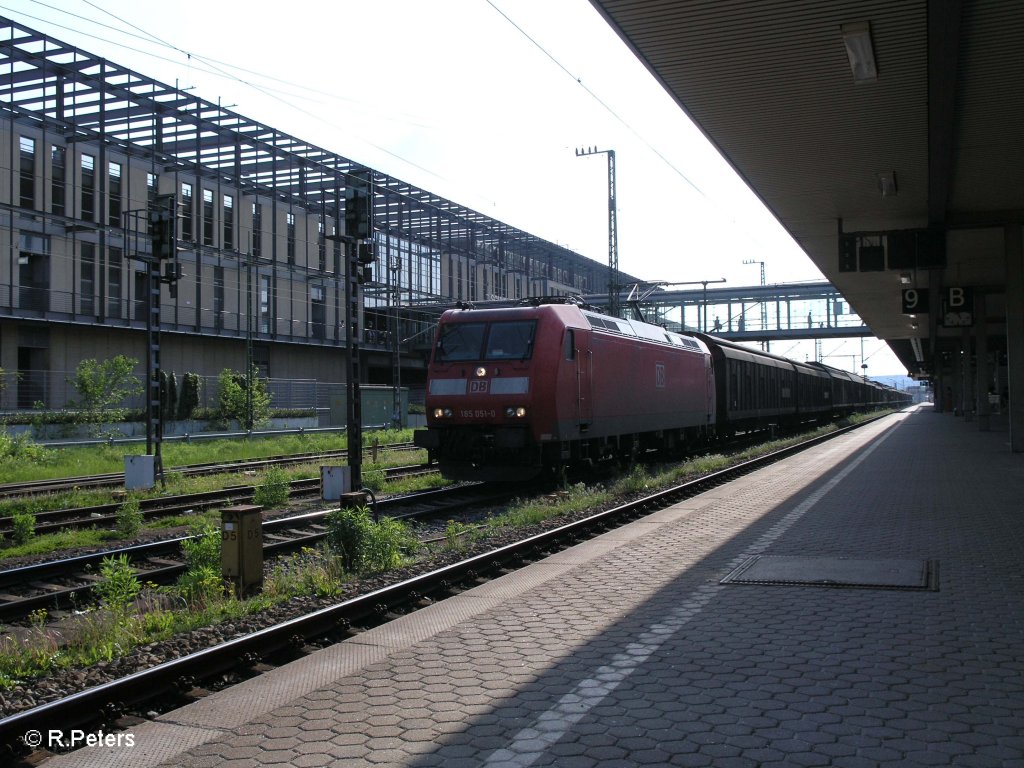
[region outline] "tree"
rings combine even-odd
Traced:
[[[133,373],[138,360],[122,355],[118,355],[113,358],[99,362],[95,359],[85,359],[78,364],[75,375],[71,382],[81,399],[75,405],[87,413],[97,421],[102,414],[114,419],[123,419],[124,408],[114,409],[113,406],[121,404],[125,399],[144,391],[144,387],[139,377]]]
[[[178,389],[176,373],[171,372],[168,377],[167,385],[166,408],[163,418],[169,421],[175,419],[178,407]]]
[[[251,373],[252,388],[251,399],[249,395],[246,377],[242,374],[225,368],[218,377],[220,416],[225,420],[236,419],[242,427],[253,428],[267,421],[270,415],[271,395],[267,392],[265,381],[258,378],[254,367]]]
[[[198,374],[192,373],[185,373],[183,377],[180,395],[178,400],[177,415],[177,419],[182,420],[191,419],[195,409],[199,404],[199,394],[200,380]]]

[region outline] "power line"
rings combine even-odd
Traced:
[[[549,51],[514,21],[491,0],[485,0],[489,5],[517,30],[560,69],[571,78],[611,115],[625,127],[662,161],[696,191],[706,198],[704,191],[668,159],[628,122],[603,100],[578,77],[565,66]]]

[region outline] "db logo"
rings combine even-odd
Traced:
[[[470,380],[469,391],[472,394],[486,394],[488,391],[488,380]]]

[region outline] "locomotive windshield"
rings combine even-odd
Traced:
[[[531,353],[536,322],[532,321],[502,322],[492,322],[488,336],[485,360],[527,359]]]
[[[531,320],[485,323],[449,323],[442,328],[435,355],[435,360],[442,363],[478,360],[506,360],[513,359],[524,360],[531,357],[536,321]]]

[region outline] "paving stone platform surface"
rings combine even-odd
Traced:
[[[976,425],[926,408],[897,414],[455,597],[134,728],[134,747],[82,750],[45,761],[47,768],[78,766],[401,766],[405,768],[491,766],[717,766],[1024,766],[1024,457],[1010,453],[1005,431],[979,432]],[[823,558],[821,562],[888,561],[904,569],[925,561],[935,568],[930,588],[877,585],[721,584],[722,579],[756,556]]]

